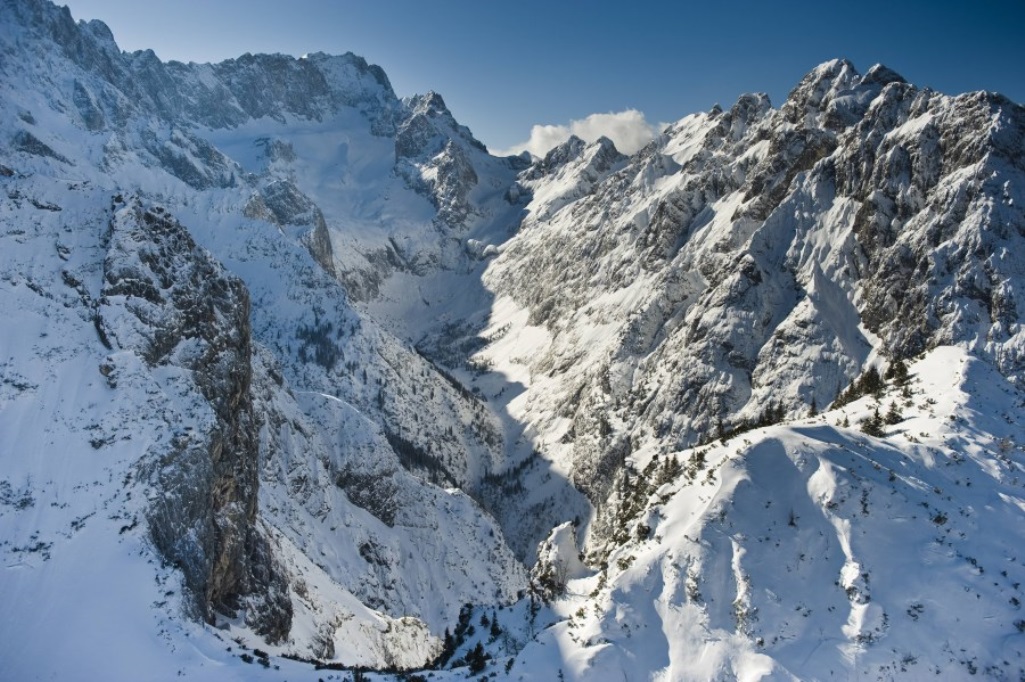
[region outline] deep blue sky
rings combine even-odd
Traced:
[[[728,107],[742,92],[767,92],[777,107],[805,72],[831,57],[848,57],[861,72],[881,61],[912,82],[952,94],[977,89],[999,90],[1018,102],[1025,102],[1025,0],[897,0],[842,3],[703,0],[699,2],[480,0],[65,0],[76,19],[101,19],[110,26],[123,50],[151,48],[164,60],[217,61],[250,52],[354,52],[383,67],[400,97],[433,89],[443,95],[456,117],[491,148],[505,148],[527,139],[534,124],[563,124],[597,113],[639,109],[651,123],[668,122],[719,103]]]

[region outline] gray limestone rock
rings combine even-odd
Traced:
[[[148,519],[154,544],[166,559],[183,571],[197,615],[212,621],[218,612],[233,616],[245,604],[255,629],[278,641],[288,634],[291,611],[286,585],[257,523],[258,461],[258,423],[251,397],[249,298],[246,288],[195,245],[187,230],[161,208],[148,208],[134,200],[119,206],[111,223],[99,315],[115,349],[136,351],[150,366],[166,366],[184,369],[185,390],[201,395],[198,407],[210,413],[205,432],[183,431],[176,435],[169,450],[145,460],[140,466],[151,490]]]

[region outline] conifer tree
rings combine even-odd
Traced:
[[[489,656],[484,652],[482,644],[478,641],[475,647],[466,654],[466,659],[469,669],[470,674],[475,674],[483,671],[486,666]]]
[[[874,365],[869,367],[859,380],[860,395],[871,395],[880,396],[885,386],[885,384],[876,367]]]
[[[883,420],[880,414],[879,414],[878,405],[874,410],[873,415],[867,418],[861,422],[861,429],[863,433],[875,437],[881,437],[884,435],[883,426]]]
[[[899,387],[903,387],[909,382],[909,373],[906,365],[903,360],[898,359],[890,365],[886,373],[885,378]]]
[[[896,401],[891,401],[889,408],[885,416],[885,423],[889,425],[893,425],[903,421],[904,417],[897,404]]]

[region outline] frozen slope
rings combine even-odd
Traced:
[[[625,460],[639,448],[671,449],[692,445],[779,412],[794,417],[827,406],[870,362],[912,356],[938,344],[963,344],[1016,383],[1021,371],[1021,292],[1022,204],[1025,109],[995,94],[981,93],[951,97],[913,86],[880,65],[862,75],[841,59],[813,69],[777,110],[761,95],[745,95],[732,108],[686,117],[628,160],[615,158],[605,141],[586,146],[572,139],[519,176],[521,192],[532,196],[519,231],[503,244],[483,275],[494,303],[484,324],[466,333],[479,339],[467,363],[530,379],[511,409],[535,434],[543,455],[601,507]]]
[[[876,439],[837,424],[869,416],[873,400],[869,397],[816,417],[751,431],[728,441],[672,454],[681,464],[681,473],[658,485],[640,473],[649,469],[649,459],[638,457],[630,490],[636,505],[618,519],[628,539],[613,548],[603,569],[588,577],[569,580],[565,593],[552,607],[565,618],[530,643],[512,669],[511,679],[548,679],[557,664],[567,679],[837,679],[1018,678],[1025,667],[1024,624],[1021,605],[1025,568],[1022,516],[1025,497],[1025,457],[1020,408],[1024,396],[984,363],[957,348],[942,347],[911,366],[910,399],[891,386],[880,400],[900,404],[904,418]]]
[[[413,231],[431,228],[432,205],[374,161],[393,112],[402,110],[382,75],[357,58],[315,58],[319,72],[292,60],[259,59],[210,67],[149,63],[142,75],[134,71],[147,55],[122,55],[99,24],[75,25],[65,11],[40,2],[5,2],[1,7],[5,50],[24,50],[40,58],[4,63],[3,305],[10,323],[4,336],[3,594],[23,605],[24,621],[9,621],[3,662],[19,679],[69,670],[39,654],[48,638],[63,634],[75,653],[92,652],[71,662],[122,680],[151,665],[165,670],[186,636],[195,636],[213,657],[182,669],[239,661],[219,639],[254,642],[268,651],[377,667],[419,666],[435,655],[441,634],[465,602],[495,605],[512,600],[526,579],[495,521],[468,495],[499,455],[497,422],[485,407],[403,343],[354,311],[336,278],[322,211],[288,178],[252,166],[282,147],[267,140],[283,131],[300,141],[317,122],[326,135],[344,128],[352,136],[357,182],[381,181],[352,191],[369,199],[382,187],[393,187]],[[219,139],[196,88],[243,88],[269,64],[332,82],[317,111],[292,110],[299,100],[285,90],[280,111],[261,112],[230,106],[235,137],[252,134],[236,147]],[[123,602],[124,618],[76,637],[94,602],[113,599],[119,574],[158,577],[159,593]],[[137,659],[110,658],[98,640],[117,641],[121,626],[153,641]],[[154,102],[134,90],[142,83],[156,95],[191,92],[192,104]],[[70,577],[80,573],[91,600],[79,606]],[[39,615],[26,605],[42,593],[55,595]],[[74,543],[80,527],[104,539]],[[162,69],[174,72],[173,84],[158,78]],[[202,619],[225,631],[190,624]]]
[[[138,277],[113,276],[113,272],[161,273],[160,259],[173,244],[163,244],[160,255],[116,236],[140,218],[169,219],[160,209],[120,208],[115,215],[93,206],[108,192],[63,193],[61,210],[36,208],[51,182],[38,178],[8,180],[5,190],[24,199],[8,203],[5,217],[4,308],[12,333],[4,335],[2,516],[5,594],[25,617],[6,620],[4,664],[18,680],[32,677],[27,671],[54,671],[39,647],[61,641],[74,662],[123,680],[151,666],[169,670],[185,636],[197,636],[200,648],[222,651],[214,640],[241,638],[267,650],[379,667],[420,665],[437,651],[436,638],[464,601],[509,600],[523,583],[522,572],[495,526],[466,495],[433,487],[405,472],[378,425],[335,396],[292,391],[268,351],[257,344],[252,357],[224,367],[250,376],[253,425],[245,426],[253,451],[217,446],[228,425],[218,419],[216,404],[204,394],[205,381],[217,381],[223,356],[214,356],[212,374],[196,365],[216,338],[203,331],[175,336],[190,314],[188,306],[154,308],[158,297],[174,301],[176,294],[147,295]],[[207,452],[225,462],[228,455],[258,480],[219,507],[221,489]],[[122,640],[121,627],[140,640],[138,658],[108,657],[102,641]],[[240,558],[231,550],[234,533],[255,535]],[[164,265],[181,277],[191,256],[174,250],[180,260]],[[208,619],[226,631],[197,629],[186,616]],[[194,252],[218,286],[217,268],[199,252]],[[117,282],[134,281],[135,295],[119,293]],[[249,509],[252,517],[236,519],[234,509]],[[102,612],[104,627],[88,627]],[[237,472],[229,486],[245,485]],[[483,550],[491,560],[476,563]]]

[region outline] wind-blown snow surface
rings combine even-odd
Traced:
[[[448,661],[435,679],[464,679],[478,643],[492,658],[485,672],[517,679],[779,679],[1022,676],[1022,494],[1021,362],[1022,108],[993,94],[948,97],[912,86],[881,66],[862,76],[842,60],[812,70],[778,111],[761,95],[744,96],[732,109],[687,116],[640,153],[626,158],[608,141],[571,140],[542,159],[492,158],[433,93],[399,101],[382,71],[356,56],[248,56],[215,65],[162,64],[150,53],[122,54],[99,22],[75,25],[67,12],[37,0],[0,0],[0,311],[0,596],[18,618],[0,618],[0,678],[147,677],[317,679],[328,676],[281,653],[379,668],[420,666],[442,653]],[[869,399],[805,420],[867,366],[921,354],[908,400],[894,387],[882,402],[902,404],[905,418],[876,440],[857,430]],[[776,404],[789,422],[718,440]],[[268,671],[243,659],[243,644],[270,654]],[[445,629],[458,633],[452,652],[442,646]]]
[[[703,464],[678,480],[659,486],[625,524],[629,539],[609,555],[607,568],[594,576],[572,580],[554,608],[566,618],[529,645],[512,671],[528,679],[547,679],[536,661],[562,666],[567,679],[830,679],[853,675],[870,679],[915,678],[966,679],[977,673],[997,679],[1017,679],[1025,665],[1020,601],[1025,580],[1024,527],[1019,521],[1025,499],[1021,411],[1022,395],[984,363],[955,348],[944,347],[912,366],[910,399],[892,387],[881,402],[903,404],[904,419],[876,439],[837,423],[855,423],[872,412],[870,397],[816,417],[752,431],[722,443],[675,455],[685,466],[701,452]]]

